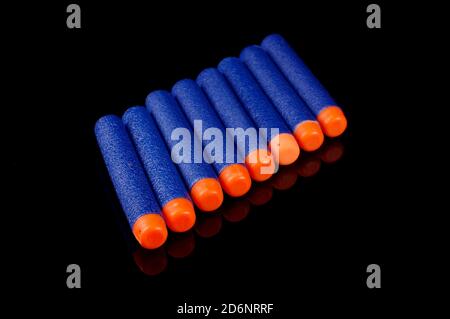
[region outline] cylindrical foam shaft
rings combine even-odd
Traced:
[[[266,37],[261,44],[264,50],[270,55],[284,75],[287,78],[315,115],[321,124],[324,131],[327,135],[332,137],[340,135],[345,129],[347,124],[346,119],[341,109],[335,105],[337,105],[326,89],[314,75],[303,61],[289,45],[283,37],[277,34],[273,34]]]
[[[132,107],[127,110],[123,116],[123,120],[131,136],[146,171],[151,184],[162,208],[163,215],[169,228],[173,231],[178,232],[186,231],[194,225],[195,221],[195,215],[193,207],[183,181],[180,176],[175,165],[172,161],[161,135],[153,119],[148,111],[143,107]]]
[[[237,58],[231,57],[221,61],[218,66],[219,71],[225,76],[239,98],[247,112],[256,124],[259,129],[263,128],[267,129],[270,148],[272,152],[282,165],[287,165],[292,163],[298,158],[300,151],[296,142],[285,122],[273,105],[249,70],[241,60]],[[272,135],[272,128],[278,129],[278,134]]]
[[[152,249],[159,247],[164,243],[167,237],[167,231],[165,223],[161,215],[161,210],[152,190],[132,142],[120,118],[113,115],[108,115],[99,119],[95,126],[95,132],[98,144],[119,200],[135,236],[139,243],[145,248]]]
[[[257,46],[251,46],[244,49],[241,54],[241,58],[255,76],[257,80],[290,127],[294,134],[300,146],[307,151],[312,151],[318,149],[323,142],[323,134],[319,125],[309,108],[296,92],[264,50]]]
[[[187,119],[174,98],[168,91],[153,91],[147,96],[146,103],[147,110],[151,113],[162,135],[167,146],[171,151],[171,156],[177,165],[182,176],[189,190],[192,198],[197,207],[204,211],[212,211],[218,208],[221,204],[223,200],[223,195],[221,187],[214,169],[208,164],[202,161],[197,163],[194,158],[194,144],[198,142],[200,146],[202,141],[195,141],[196,137]],[[182,144],[182,150],[178,150],[179,143],[186,142]],[[181,138],[188,138],[188,141],[181,140]]]
[[[204,147],[204,153],[206,153],[218,173],[222,187],[226,193],[232,196],[241,196],[247,192],[251,186],[251,180],[247,169],[241,164],[236,163],[237,150],[234,144],[234,139],[230,143],[226,143],[226,131],[220,119],[210,104],[207,98],[195,81],[188,79],[177,82],[172,88],[172,92],[193,127],[196,134],[200,134],[199,138],[201,139]],[[222,136],[222,146],[220,149],[220,141],[216,145],[218,149],[208,147],[209,141],[203,138],[203,132],[196,131],[195,121],[201,121],[202,131],[210,131],[213,136],[215,132],[220,132]],[[222,152],[222,156],[217,156],[216,152]],[[214,136],[214,140],[219,137]]]
[[[267,149],[267,145],[268,141],[266,136],[259,136],[258,132],[253,122],[246,112],[241,103],[224,77],[216,68],[208,68],[201,72],[197,79],[197,83],[203,90],[225,126],[229,129],[233,129],[236,136],[236,144],[238,149],[245,157],[245,162],[252,178],[258,181],[263,181],[271,177],[275,169],[273,158]],[[241,134],[240,138],[237,134]],[[260,137],[263,141],[259,141]]]

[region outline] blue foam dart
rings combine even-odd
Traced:
[[[236,144],[238,149],[245,157],[245,162],[248,170],[252,178],[257,181],[263,181],[269,179],[273,174],[275,170],[275,164],[272,156],[267,149],[267,143],[266,134],[261,135],[261,140],[253,122],[246,112],[238,98],[233,91],[222,74],[216,68],[208,68],[200,73],[197,79],[197,83],[203,90],[208,97],[212,105],[226,127],[234,130],[236,137]]]
[[[247,112],[256,124],[259,129],[263,128],[267,129],[268,135],[269,147],[272,153],[281,165],[288,165],[294,162],[300,154],[300,150],[294,137],[291,133],[285,122],[273,105],[244,63],[237,58],[232,57],[222,60],[218,66],[219,71],[223,73],[239,98]],[[272,134],[272,129],[279,129],[277,134]]]
[[[175,165],[172,161],[161,135],[153,119],[148,111],[143,107],[131,107],[125,113],[122,118],[129,132],[143,164],[151,184],[162,208],[163,215],[169,229],[176,232],[181,232],[189,230],[195,224],[195,214],[193,206],[182,180]]]
[[[293,132],[301,148],[309,151],[313,151],[319,148],[322,144],[324,139],[322,131],[319,124],[312,113],[309,108],[296,92],[271,59],[264,50],[256,46],[251,46],[244,49],[240,56],[243,61],[248,67],[280,113],[288,124],[290,128]]]
[[[195,137],[189,123],[173,96],[168,91],[156,91],[151,93],[147,96],[146,103],[147,110],[151,113],[162,135],[167,146],[171,151],[171,156],[177,165],[182,176],[187,186],[190,191],[190,195],[197,207],[204,211],[213,211],[221,206],[223,199],[223,193],[215,171],[210,165],[202,161],[197,164],[194,160],[194,144],[191,139]],[[179,149],[180,145],[184,146],[181,134],[189,135],[189,141],[188,148]]]
[[[344,132],[347,125],[347,121],[344,114],[327,91],[306,65],[284,39],[281,35],[274,34],[266,37],[261,44],[263,48],[271,57],[285,76],[303,99],[308,105],[319,121],[325,134],[330,137],[338,136]]]
[[[151,188],[132,142],[120,118],[113,115],[108,115],[99,119],[95,126],[95,132],[96,138],[108,171],[114,186],[115,190],[133,233],[137,240],[144,248],[153,249],[159,247],[166,241],[167,235],[167,231],[165,223],[160,212],[160,207]]]
[[[206,159],[211,162],[219,176],[219,180],[224,191],[231,196],[241,196],[248,192],[251,186],[251,178],[245,166],[236,162],[237,151],[234,145],[234,140],[230,143],[226,143],[225,139],[226,133],[225,128],[200,87],[193,80],[185,79],[176,83],[172,89],[172,93],[179,103],[190,123],[194,128],[195,133],[201,139],[204,148],[203,153],[206,154]],[[215,133],[216,130],[222,134],[223,140],[214,141],[218,136],[211,135],[212,142],[203,138],[203,129],[205,132],[205,138],[208,132]],[[196,121],[200,121],[202,128],[200,133],[195,123]],[[220,141],[224,147],[217,150],[213,147],[207,146],[211,143],[214,146],[220,147]],[[223,152],[222,156],[216,153],[221,151]],[[227,154],[227,152],[232,152],[232,154]]]

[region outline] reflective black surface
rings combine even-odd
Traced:
[[[418,236],[423,215],[431,210],[420,194],[418,177],[427,173],[414,163],[422,137],[408,126],[417,123],[405,117],[421,108],[417,100],[408,98],[416,91],[411,85],[415,80],[411,67],[418,63],[403,42],[417,35],[401,21],[405,8],[382,3],[383,27],[379,30],[368,30],[365,23],[367,3],[279,2],[247,4],[227,2],[201,4],[149,3],[94,4],[82,1],[82,30],[68,30],[65,25],[65,3],[16,9],[23,13],[8,37],[13,41],[8,48],[17,48],[18,70],[10,80],[31,88],[14,93],[18,120],[10,134],[18,137],[10,170],[15,174],[13,188],[19,191],[8,232],[14,275],[8,276],[19,296],[32,300],[44,299],[66,307],[67,311],[93,309],[102,311],[126,309],[130,316],[136,311],[145,317],[164,318],[176,315],[176,306],[185,303],[219,305],[223,303],[275,303],[276,314],[284,318],[310,310],[319,315],[323,313],[357,313],[358,317],[392,303],[396,296],[410,284],[409,267],[424,244]],[[132,240],[108,178],[93,133],[94,122],[101,116],[110,113],[121,115],[127,107],[143,103],[147,94],[154,89],[168,89],[179,79],[196,76],[202,69],[215,65],[224,57],[238,54],[244,46],[260,42],[263,37],[272,32],[281,33],[293,46],[343,108],[349,120],[348,130],[338,141],[328,141],[331,151],[302,157],[303,163],[283,168],[271,181],[258,186],[242,200],[228,200],[218,215],[200,215],[198,224],[190,233],[171,237],[166,246],[155,252],[141,251]],[[69,291],[66,286],[66,266],[72,263],[80,264],[82,271],[82,289]],[[369,290],[366,286],[366,266],[372,263],[380,264],[382,271],[382,290]],[[21,134],[23,127],[32,128],[30,132]]]

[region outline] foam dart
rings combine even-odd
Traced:
[[[147,174],[156,196],[162,208],[163,215],[169,229],[175,232],[183,232],[189,230],[194,224],[196,218],[193,205],[175,165],[171,159],[165,144],[155,123],[149,112],[143,107],[131,107],[125,113],[122,118],[131,136]]]
[[[198,208],[204,211],[213,211],[219,208],[223,201],[223,192],[214,169],[208,164],[202,161],[197,164],[194,160],[194,143],[189,143],[190,149],[183,149],[183,153],[181,156],[180,152],[174,151],[179,141],[172,138],[172,133],[181,128],[187,129],[193,135],[193,131],[188,121],[173,96],[168,91],[156,91],[151,93],[147,96],[146,103],[147,110],[151,113],[159,129],[168,148],[172,150],[171,155],[177,166],[184,180],[193,201]],[[187,157],[183,159],[182,155]],[[191,154],[188,157],[187,153]]]
[[[320,125],[316,120],[314,115],[306,104],[299,96],[266,52],[259,47],[255,46],[251,46],[244,49],[240,56],[241,58],[251,71],[263,89],[294,133],[295,137],[301,148],[307,151],[313,151],[317,149],[322,145],[324,138]]]
[[[236,143],[238,149],[245,157],[245,164],[253,180],[258,181],[264,181],[270,178],[275,171],[275,163],[271,154],[267,149],[267,143],[258,143],[259,135],[252,120],[250,119],[245,110],[222,74],[216,68],[208,68],[201,72],[197,79],[197,83],[203,90],[222,121],[227,128],[238,129],[242,132],[248,132],[248,139],[242,133],[242,139],[238,139]]]
[[[245,166],[236,161],[237,152],[234,143],[228,143],[222,140],[223,149],[219,150],[214,149],[214,153],[217,151],[222,151],[222,157],[217,160],[217,154],[213,154],[212,149],[208,148],[209,140],[203,139],[202,132],[196,131],[195,121],[201,120],[202,130],[215,129],[219,130],[225,139],[226,133],[225,128],[220,119],[212,107],[201,89],[194,80],[186,79],[178,82],[172,87],[172,92],[193,127],[195,132],[203,144],[204,152],[212,163],[219,177],[220,184],[225,192],[231,196],[238,197],[247,193],[251,186],[251,179],[248,171]],[[228,154],[235,154],[230,160]]]
[[[96,138],[115,190],[133,233],[135,237],[142,247],[149,249],[154,249],[159,247],[166,241],[167,235],[167,227],[161,214],[161,210],[152,190],[131,140],[120,118],[113,115],[108,115],[101,118],[96,122],[95,129]]]
[[[267,135],[268,145],[271,152],[281,165],[288,165],[296,161],[300,154],[300,150],[294,136],[291,133],[285,122],[261,88],[251,73],[242,61],[237,58],[225,58],[218,66],[219,71],[224,75],[241,101],[243,106],[256,125],[260,129],[264,128],[267,129]],[[278,129],[278,135],[272,132],[272,128]]]
[[[323,86],[297,54],[280,35],[274,34],[265,38],[261,44],[264,50],[270,55],[284,75],[313,112],[319,122],[325,134],[330,137],[335,137],[341,135],[345,130],[347,126],[347,120],[341,108],[337,106],[334,100]]]

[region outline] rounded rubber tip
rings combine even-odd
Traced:
[[[183,232],[191,229],[195,222],[196,217],[193,205],[191,201],[185,198],[175,198],[167,203],[162,209],[163,215],[170,230],[177,232]]]
[[[317,121],[304,121],[298,125],[295,130],[294,134],[298,143],[300,147],[306,151],[314,151],[320,148],[324,140],[324,136],[321,127]]]
[[[214,178],[205,178],[196,182],[192,187],[190,193],[195,205],[201,210],[206,212],[213,211],[219,208],[223,201],[224,196],[219,181]]]
[[[264,149],[256,149],[248,154],[245,159],[245,163],[250,175],[253,180],[261,182],[266,180],[270,178],[274,174],[275,170],[275,163],[273,158],[271,154],[268,150]]]
[[[335,106],[330,106],[325,108],[318,114],[317,119],[321,126],[324,133],[329,137],[336,137],[342,134],[345,130],[347,126],[347,120],[343,112],[339,107]]]
[[[154,213],[148,213],[150,214],[145,214],[139,217],[134,224],[132,230],[135,237],[142,247],[149,249],[155,249],[163,245],[167,238],[168,232],[164,220],[160,214]]]
[[[243,195],[247,193],[251,186],[251,179],[248,171],[243,165],[239,164],[231,164],[222,170],[219,176],[220,183],[224,191],[229,195],[233,197],[238,197]]]
[[[291,164],[296,161],[300,154],[300,149],[293,135],[288,133],[281,133],[276,136],[271,140],[269,144],[270,150],[274,158],[278,161],[280,165],[287,165]]]

